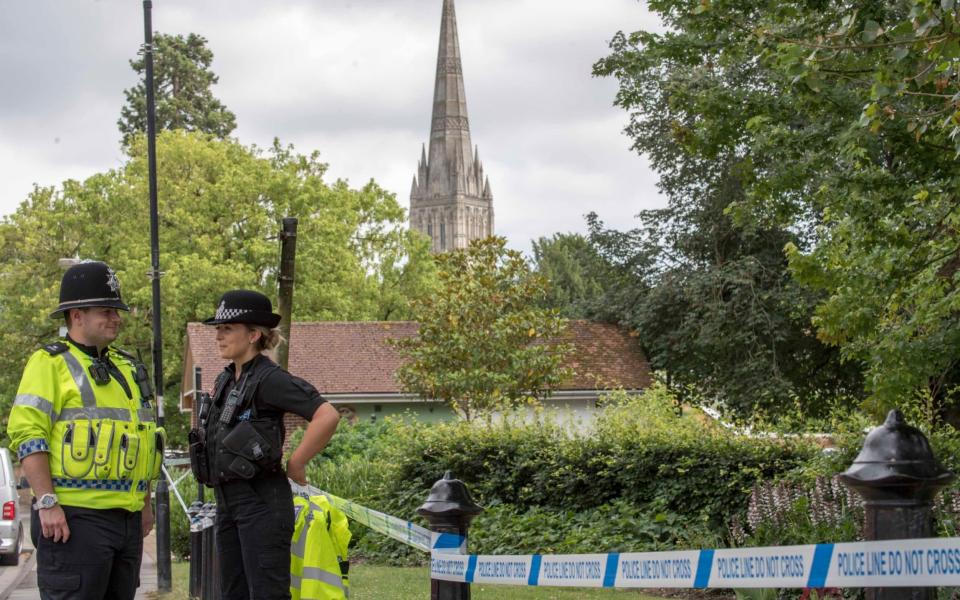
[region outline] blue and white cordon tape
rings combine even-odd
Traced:
[[[434,533],[418,525],[371,509],[308,486],[309,494],[325,494],[332,504],[353,519],[385,535],[431,554],[431,577],[440,580],[474,583],[540,586],[615,588],[784,588],[931,587],[960,586],[960,538],[935,538],[790,546],[625,553],[542,555],[465,555],[466,540],[459,535]]]
[[[738,588],[919,587],[960,586],[960,538],[924,539],[731,549],[569,555],[465,555],[436,550],[431,555],[432,578],[460,582],[543,586],[641,588]]]

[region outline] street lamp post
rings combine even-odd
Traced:
[[[164,402],[160,286],[159,243],[157,175],[156,158],[156,129],[153,60],[153,42],[151,12],[152,0],[144,0],[144,47],[147,130],[148,172],[150,219],[152,302],[153,345],[152,349],[157,411],[156,420],[158,428],[164,426]],[[157,563],[159,592],[169,592],[172,588],[172,579],[170,547],[170,519],[169,492],[165,475],[161,474],[156,490]]]

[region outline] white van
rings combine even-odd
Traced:
[[[24,532],[20,517],[18,487],[12,462],[10,452],[7,448],[0,448],[0,506],[2,506],[2,518],[0,518],[0,565],[17,565],[19,560],[22,549]]]

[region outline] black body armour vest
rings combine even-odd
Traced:
[[[262,474],[277,472],[282,469],[282,449],[284,438],[283,415],[262,417],[258,413],[255,398],[259,385],[278,365],[259,365],[248,374],[243,374],[228,395],[224,393],[232,373],[225,371],[218,376],[210,409],[205,422],[200,424],[201,430],[191,431],[191,458],[195,459],[194,472],[199,482],[214,485],[238,479],[250,479]]]

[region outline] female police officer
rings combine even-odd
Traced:
[[[288,478],[305,485],[305,464],[327,444],[337,427],[339,412],[324,400],[311,384],[286,372],[262,354],[282,341],[276,326],[280,320],[267,297],[255,291],[235,290],[224,293],[214,316],[203,323],[217,327],[216,340],[221,357],[231,361],[216,380],[211,403],[204,409],[200,431],[191,432],[191,450],[197,479],[214,487],[217,503],[216,534],[223,599],[290,599],[290,544],[295,522],[292,495]],[[289,411],[310,420],[300,444],[291,454],[284,472],[281,463],[284,434],[283,414]]]

